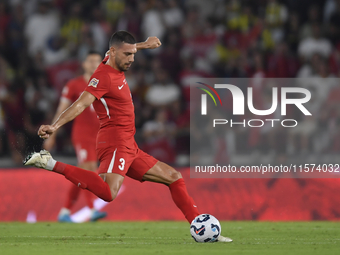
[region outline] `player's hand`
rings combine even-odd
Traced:
[[[38,134],[40,138],[46,139],[56,131],[56,128],[51,125],[41,125],[38,131]]]
[[[148,37],[146,41],[145,40],[146,48],[149,49],[154,49],[159,47],[160,45],[161,47],[161,43],[160,41],[157,37],[153,36],[155,37]]]

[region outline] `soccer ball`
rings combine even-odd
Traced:
[[[219,221],[213,216],[209,214],[202,214],[198,216],[192,221],[190,228],[190,231],[191,235],[196,242],[215,242],[219,236],[221,232],[221,227]]]

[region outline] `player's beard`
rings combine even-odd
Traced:
[[[131,65],[131,63],[127,63],[123,64],[122,61],[118,61],[116,58],[116,64],[120,71],[124,71],[122,72],[128,71]]]

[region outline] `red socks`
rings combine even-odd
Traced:
[[[91,209],[95,208],[94,207],[93,203],[95,198],[93,194],[92,192],[91,194],[91,192],[87,190],[83,190],[83,193],[85,196],[87,206]]]
[[[86,170],[70,165],[57,161],[57,162],[52,170],[65,176],[65,178],[69,180],[77,186],[83,189],[87,189],[97,196],[104,200],[108,202],[112,201],[112,197],[110,189],[107,183],[103,181],[101,177],[95,173],[91,171]]]
[[[187,191],[185,183],[183,179],[184,178],[182,178],[169,185],[169,187],[172,197],[173,200],[177,206],[182,212],[185,216],[189,223],[191,223],[195,217],[199,215],[199,213],[197,207],[194,202],[194,201],[189,195]]]
[[[94,196],[91,192],[87,190],[83,190],[80,188],[79,188],[73,184],[71,184],[69,191],[67,195],[66,201],[64,205],[64,208],[71,210],[71,209],[76,202],[78,198],[81,191],[84,193],[86,201],[87,206],[91,209],[93,208]]]
[[[70,210],[73,205],[74,205],[77,200],[78,196],[79,198],[79,194],[81,190],[81,189],[76,186],[72,184],[71,185],[68,194],[67,193],[66,203],[64,204],[64,208],[66,208]]]

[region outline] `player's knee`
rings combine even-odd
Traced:
[[[117,196],[118,194],[118,190],[112,189],[111,190],[111,197],[112,197],[111,201],[107,201],[109,202],[113,201]]]
[[[182,177],[181,173],[177,171],[174,169],[173,170],[170,175],[170,184],[182,178]]]
[[[106,202],[108,202],[108,203],[113,201],[114,199],[114,197],[113,199],[111,194],[111,197],[104,197],[106,198],[102,197],[99,197]]]

